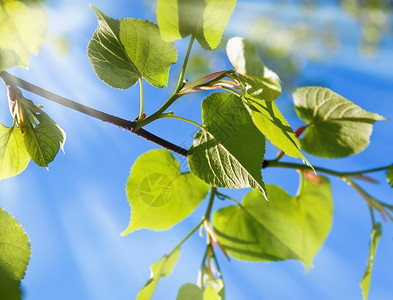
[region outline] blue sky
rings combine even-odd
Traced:
[[[142,153],[157,146],[125,131],[57,105],[25,92],[24,96],[44,105],[45,109],[67,133],[66,154],[59,154],[47,171],[32,164],[19,176],[0,182],[0,206],[16,217],[30,236],[32,255],[26,276],[22,283],[27,300],[44,299],[133,299],[150,275],[149,266],[171,250],[200,219],[207,205],[204,201],[191,216],[167,232],[139,231],[121,238],[120,233],[128,226],[130,211],[125,192],[125,185],[132,163]],[[342,182],[331,178],[335,207],[332,229],[323,247],[315,257],[312,269],[306,273],[303,265],[295,261],[272,263],[247,263],[234,260],[228,263],[220,253],[219,257],[226,285],[227,299],[361,299],[360,281],[366,265],[371,224],[367,207],[363,199]],[[49,19],[48,36],[65,35],[70,41],[69,53],[64,56],[57,55],[55,46],[50,43],[42,47],[39,55],[31,57],[30,69],[13,68],[12,73],[54,92],[95,108],[132,120],[139,114],[138,87],[124,91],[112,89],[98,79],[91,67],[86,54],[87,44],[96,27],[96,18],[87,1],[49,1],[47,8]],[[371,59],[359,54],[357,43],[358,30],[352,20],[331,7],[326,7],[317,17],[335,16],[346,30],[352,29],[351,39],[342,39],[341,51],[322,61],[306,64],[301,74],[300,82],[306,84],[312,80],[321,82],[366,109],[393,119],[391,102],[393,98],[392,41],[385,40],[378,56]],[[391,162],[391,152],[393,125],[389,120],[375,125],[370,147],[360,154],[350,158],[327,161],[308,156],[311,163],[340,170],[355,170],[385,165]],[[186,282],[195,283],[204,248],[204,240],[195,235],[182,248],[181,256],[173,273],[167,278],[161,279],[153,299],[175,299],[179,287]],[[391,299],[393,282],[391,271],[393,265],[392,224],[385,222],[376,260],[369,299]],[[280,18],[302,17],[297,5],[278,12],[272,4],[255,1],[239,1],[227,32],[228,36],[247,35],[244,21],[250,11],[258,15],[272,15],[280,13]],[[175,120],[163,120],[149,126],[149,130],[178,144],[191,145],[195,127]],[[141,1],[133,1],[132,6],[126,1],[101,1],[90,2],[112,17],[154,18]],[[274,169],[264,171],[264,182],[283,186],[292,194],[296,193],[298,178],[296,172]],[[178,114],[200,121],[200,97],[188,97],[173,107]],[[381,185],[363,184],[367,191],[386,202],[391,202],[392,190],[387,186],[384,171],[374,175],[381,181]],[[146,112],[151,113],[163,103],[168,92],[155,90],[146,84]],[[276,101],[294,128],[301,126],[301,121],[296,118],[289,98],[283,97]],[[0,122],[10,125],[6,101],[0,101]],[[230,192],[240,201],[247,190]],[[175,43],[181,54],[187,41]],[[230,66],[222,56],[219,67]],[[267,155],[273,156],[276,150],[270,147]],[[0,86],[0,95],[5,98],[5,88]],[[175,78],[178,70],[175,66],[171,75]],[[217,203],[215,209],[223,204]]]

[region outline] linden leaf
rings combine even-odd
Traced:
[[[213,223],[215,231],[219,240],[228,253],[237,259],[249,261],[273,261],[289,259],[301,260],[307,268],[311,267],[313,258],[322,245],[332,225],[333,204],[330,184],[327,178],[320,176],[322,180],[321,184],[316,184],[302,178],[300,190],[297,196],[291,197],[282,188],[272,185],[266,185],[267,193],[271,201],[267,202],[257,191],[253,190],[245,196],[242,204],[238,206],[231,206],[216,211],[213,217]]]
[[[131,208],[131,218],[129,226],[121,235],[127,234],[141,228],[148,228],[154,230],[166,230],[190,215],[206,196],[210,187],[191,173],[180,173],[180,164],[168,150],[152,150],[141,155],[135,162],[131,169],[130,176],[127,182],[126,192]]]
[[[372,131],[374,122],[387,119],[377,114],[366,111],[360,107],[329,89],[320,87],[305,87],[296,90],[293,94],[294,102],[296,111],[300,118],[307,123],[305,133],[301,140],[303,150],[313,155],[328,158],[334,158],[343,157],[358,153],[365,149],[369,145],[369,141]]]

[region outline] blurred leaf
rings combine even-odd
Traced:
[[[184,38],[193,33],[196,33],[196,38],[203,48],[208,50],[215,49],[220,43],[224,31],[236,4],[236,0],[158,0],[157,7],[157,20],[160,29],[161,35],[165,41],[172,41]]]
[[[45,41],[45,34],[47,27],[47,18],[44,9],[38,4],[32,1],[1,0],[0,5],[0,71],[1,71],[16,65],[24,66],[28,66],[30,53],[38,53],[39,48]]]
[[[257,101],[273,101],[281,95],[281,90],[280,81],[277,74],[267,68],[259,57],[254,46],[246,39],[238,37],[233,37],[228,41],[226,49],[228,58],[234,67],[237,73],[239,73],[239,80],[241,85],[245,90],[245,97]]]
[[[28,237],[20,225],[11,215],[0,208],[0,276],[7,279],[10,283],[14,281],[19,281],[24,278],[28,262],[29,262],[31,251]],[[1,296],[2,291],[0,291]]]
[[[219,295],[217,291],[211,286],[210,285],[206,286],[204,290],[203,290],[196,285],[194,284],[188,283],[184,285],[179,289],[179,291],[176,300],[220,300],[222,299]]]
[[[231,206],[216,211],[213,217],[213,225],[219,240],[228,253],[236,259],[250,261],[273,261],[289,259],[295,259],[303,262],[307,268],[311,267],[313,258],[322,245],[330,230],[332,223],[333,206],[331,190],[328,179],[321,176],[322,184],[315,184],[302,178],[298,195],[293,197],[289,196],[282,188],[272,185],[267,185],[266,187],[270,202],[266,202],[257,191],[253,190],[245,196],[241,206]]]
[[[22,172],[27,166],[30,160],[30,157],[26,149],[23,139],[23,135],[18,127],[9,128],[0,123],[0,180],[7,178],[12,177]]]
[[[136,84],[139,78],[144,78],[151,84],[156,87],[160,88],[166,85],[168,81],[169,71],[170,65],[175,63],[177,59],[177,53],[173,43],[168,43],[162,40],[158,28],[155,24],[144,20],[128,18],[119,20],[111,18],[92,6],[97,15],[98,26],[88,46],[88,56],[93,67],[98,77],[110,86],[117,88],[125,89]]]
[[[372,124],[378,120],[387,120],[378,114],[368,112],[341,96],[326,88],[318,87],[305,87],[296,90],[293,95],[296,111],[300,118],[308,124],[306,128],[305,133],[301,141],[302,149],[307,152],[316,156],[328,158],[332,158],[343,157],[358,153],[366,148],[369,143],[369,138],[372,132]]]
[[[143,154],[137,159],[132,167],[130,176],[127,182],[126,192],[131,208],[131,220],[129,226],[122,234],[123,235],[130,233],[137,229],[144,228],[155,230],[166,230],[181,221],[193,212],[194,210],[206,196],[210,187],[198,178],[190,173],[180,173],[180,164],[168,150],[153,150]]]
[[[373,229],[371,236],[371,240],[370,244],[368,260],[367,267],[362,280],[360,284],[361,288],[362,288],[363,298],[365,300],[369,297],[368,296],[370,286],[372,271],[376,251],[380,237],[382,233],[381,228],[381,224],[377,223]]]
[[[204,128],[196,133],[192,147],[189,149],[188,160],[190,171],[209,184],[216,187],[223,187],[236,189],[252,187],[258,189],[263,195],[267,199],[261,173],[262,163],[265,150],[265,138],[258,130],[253,123],[250,116],[241,99],[234,95],[226,93],[213,93],[203,100],[202,105],[202,116]]]
[[[146,300],[151,298],[158,283],[160,277],[164,277],[169,275],[172,271],[180,255],[180,248],[178,247],[172,252],[168,255],[166,255],[157,262],[150,266],[151,271],[151,275],[150,279],[146,282],[145,286],[140,290],[137,296],[136,300]]]
[[[389,167],[387,173],[387,180],[391,187],[393,188],[393,165]]]

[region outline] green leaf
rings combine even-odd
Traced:
[[[27,121],[24,136],[24,140],[26,148],[32,159],[37,165],[47,167],[49,163],[53,161],[57,154],[61,146],[62,149],[65,142],[65,133],[47,114],[41,111],[41,113],[33,116],[39,121],[39,124],[35,126],[34,121],[32,117]]]
[[[0,123],[0,180],[14,176],[22,172],[27,166],[30,160],[30,157],[28,153],[24,144],[23,137],[19,127],[15,127],[11,128],[7,127]]]
[[[226,49],[227,55],[230,61],[239,75],[239,81],[245,92],[244,97],[257,101],[272,101],[278,98],[281,94],[281,90],[280,81],[277,74],[267,68],[258,55],[254,46],[246,38],[234,37],[228,41]]]
[[[329,89],[320,87],[305,87],[296,90],[293,95],[296,111],[300,118],[308,124],[301,142],[303,150],[313,155],[328,158],[332,158],[343,157],[358,153],[365,149],[369,144],[369,139],[372,132],[372,124],[378,120],[386,120],[385,118],[375,113],[367,112],[352,102],[337,94]]]
[[[224,31],[236,4],[236,0],[196,0],[192,1],[186,0],[158,0],[157,7],[157,18],[162,38],[166,41],[172,41],[184,38],[191,34],[195,33],[198,41],[204,49],[210,50],[216,48],[220,43]]]
[[[136,299],[139,300],[147,300],[151,298],[158,283],[160,277],[164,277],[169,275],[172,271],[180,255],[180,247],[178,247],[168,255],[166,255],[157,262],[150,266],[151,272],[151,278],[147,281],[145,285],[139,292]]]
[[[141,228],[148,228],[154,230],[165,230],[179,222],[191,214],[194,210],[206,196],[209,190],[209,186],[189,172],[185,173],[180,173],[180,164],[168,150],[152,150],[141,155],[135,162],[131,169],[130,176],[127,182],[126,190],[132,213],[129,227],[121,234],[124,235]]]
[[[213,287],[209,285],[205,287],[203,291],[197,285],[189,283],[183,285],[179,290],[176,300],[218,300],[222,299],[219,295],[219,294]]]
[[[45,42],[45,34],[47,27],[47,18],[44,9],[38,4],[32,1],[1,0],[0,5],[0,72],[15,65],[28,66],[30,53],[38,53],[39,47]]]
[[[245,196],[242,204],[238,206],[231,206],[216,211],[213,217],[213,225],[219,240],[228,253],[236,259],[250,261],[273,261],[289,259],[295,259],[304,263],[307,268],[311,267],[313,257],[322,245],[332,225],[332,219],[333,207],[331,189],[327,178],[320,176],[322,182],[318,185],[302,178],[299,191],[297,196],[291,197],[282,188],[272,185],[267,185],[266,187],[270,202],[266,202],[257,191],[253,190]]]
[[[362,288],[363,298],[365,300],[368,298],[369,289],[371,280],[372,270],[374,262],[376,251],[380,237],[382,233],[381,228],[381,224],[377,223],[373,229],[372,231],[369,252],[367,267],[362,280],[360,284],[361,288]]]
[[[274,102],[270,101],[264,101],[260,100],[256,101],[249,99],[245,99],[245,103],[251,108],[250,110],[252,119],[255,125],[266,138],[274,145],[282,150],[287,154],[293,157],[300,158],[305,161],[307,161],[306,159],[300,151],[300,143],[291,127]]]
[[[11,280],[19,280],[23,279],[31,253],[31,251],[28,237],[20,225],[11,215],[0,208],[0,268]]]
[[[224,187],[237,189],[250,187],[258,189],[263,195],[267,199],[261,173],[263,158],[265,150],[265,138],[258,130],[253,123],[250,116],[241,99],[234,95],[226,93],[213,93],[203,100],[202,105],[202,116],[204,128],[196,133],[192,146],[189,150],[188,158],[188,162],[191,172],[209,184],[216,187]]]
[[[118,20],[109,17],[97,9],[92,7],[96,13],[98,21],[98,26],[88,46],[88,56],[93,67],[98,77],[103,81],[109,85],[116,88],[126,89],[136,84],[139,78],[143,78],[156,87],[160,88],[166,85],[168,81],[169,71],[170,65],[175,63],[177,59],[177,53],[174,44],[166,42],[162,40],[157,25],[148,21],[130,18]]]
[[[20,280],[16,280],[11,278],[8,273],[4,270],[3,266],[0,266],[0,299],[5,300],[20,300],[22,299],[22,295],[20,287]]]
[[[393,188],[393,165],[389,167],[387,171],[387,180],[391,187]]]

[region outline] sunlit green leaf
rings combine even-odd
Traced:
[[[169,275],[172,271],[180,255],[180,248],[178,246],[170,255],[166,255],[157,262],[150,266],[151,274],[150,279],[146,283],[144,287],[140,290],[137,296],[136,300],[147,300],[151,298],[158,283],[160,277],[164,277]]]
[[[393,165],[389,167],[387,171],[387,180],[391,187],[393,188]]]
[[[250,99],[246,99],[245,102],[250,108],[252,119],[255,125],[260,131],[272,144],[281,149],[288,155],[293,157],[300,158],[305,161],[307,160],[300,151],[300,143],[291,127],[274,102],[270,101],[266,102],[261,100],[255,101]]]
[[[204,290],[203,290],[196,285],[194,284],[188,283],[184,285],[179,289],[179,291],[176,300],[219,300],[224,299],[219,296],[219,295],[217,291],[211,286],[210,285],[206,286]]]
[[[0,180],[14,176],[22,172],[27,166],[30,160],[30,157],[26,149],[24,142],[22,134],[19,127],[9,128],[0,123]]]
[[[281,95],[281,90],[280,81],[277,74],[267,68],[258,55],[254,46],[246,38],[234,37],[228,41],[226,49],[228,58],[234,67],[237,73],[239,73],[239,80],[241,85],[244,89],[246,98],[252,99],[258,101],[273,101]]]
[[[31,253],[29,239],[19,223],[8,213],[1,208],[0,209],[0,268],[5,276],[6,276],[13,280],[19,280],[23,279]]]
[[[45,34],[47,26],[47,18],[45,12],[41,6],[33,1],[2,0],[0,3],[0,70],[1,71],[15,65],[26,66],[28,65],[29,57],[30,53],[37,53],[40,46],[45,42]]]
[[[65,141],[65,132],[46,114],[42,112],[35,116],[40,124],[34,125],[34,120],[31,118],[27,121],[24,136],[24,140],[26,148],[32,159],[37,165],[47,167],[49,163],[53,161],[61,147],[62,149]]]
[[[161,35],[165,41],[172,41],[184,38],[195,32],[198,42],[206,49],[215,49],[220,43],[224,31],[236,4],[236,0],[158,0],[157,7],[157,20],[160,29]]]
[[[88,56],[93,67],[98,77],[110,86],[123,89],[128,88],[136,83],[142,77],[155,87],[162,87],[166,85],[168,80],[170,65],[176,62],[177,58],[177,53],[173,43],[169,43],[162,40],[157,25],[146,20],[128,18],[119,20],[111,18],[92,6],[97,15],[98,26],[88,46]]]
[[[303,137],[301,140],[302,149],[307,152],[316,156],[331,158],[343,157],[358,153],[363,150],[369,145],[369,141],[372,131],[372,124],[378,120],[386,120],[385,118],[375,113],[367,112],[352,102],[337,94],[329,89],[320,87],[305,87],[296,90],[293,95],[296,111],[300,118],[308,124]]]
[[[132,167],[130,176],[127,182],[126,192],[131,208],[131,220],[129,226],[122,234],[124,235],[141,228],[147,228],[155,230],[164,230],[169,228],[182,220],[192,213],[208,193],[209,186],[198,178],[189,172],[185,173],[180,173],[180,164],[168,150],[153,150],[143,154],[137,159]]]
[[[373,229],[371,236],[371,237],[368,260],[367,267],[362,280],[360,284],[361,288],[362,288],[363,298],[365,300],[369,297],[368,296],[370,286],[372,271],[376,251],[380,237],[382,233],[381,228],[381,224],[377,223]]]
[[[295,259],[303,262],[307,268],[311,267],[313,258],[322,245],[332,225],[332,219],[333,207],[331,189],[327,178],[320,176],[322,182],[318,184],[302,179],[298,196],[291,197],[280,187],[272,185],[266,185],[267,193],[271,201],[267,202],[255,189],[246,195],[241,206],[232,206],[217,210],[213,217],[213,225],[219,240],[229,254],[238,259],[249,261],[273,261],[289,259]]]
[[[241,99],[234,95],[226,93],[213,93],[203,100],[202,105],[202,116],[204,128],[196,133],[192,146],[189,150],[188,161],[191,171],[206,182],[216,187],[239,188],[247,188],[251,187],[259,190],[266,199],[265,187],[262,178],[261,171],[263,158],[265,151],[265,138],[258,130],[253,123],[251,118]]]

